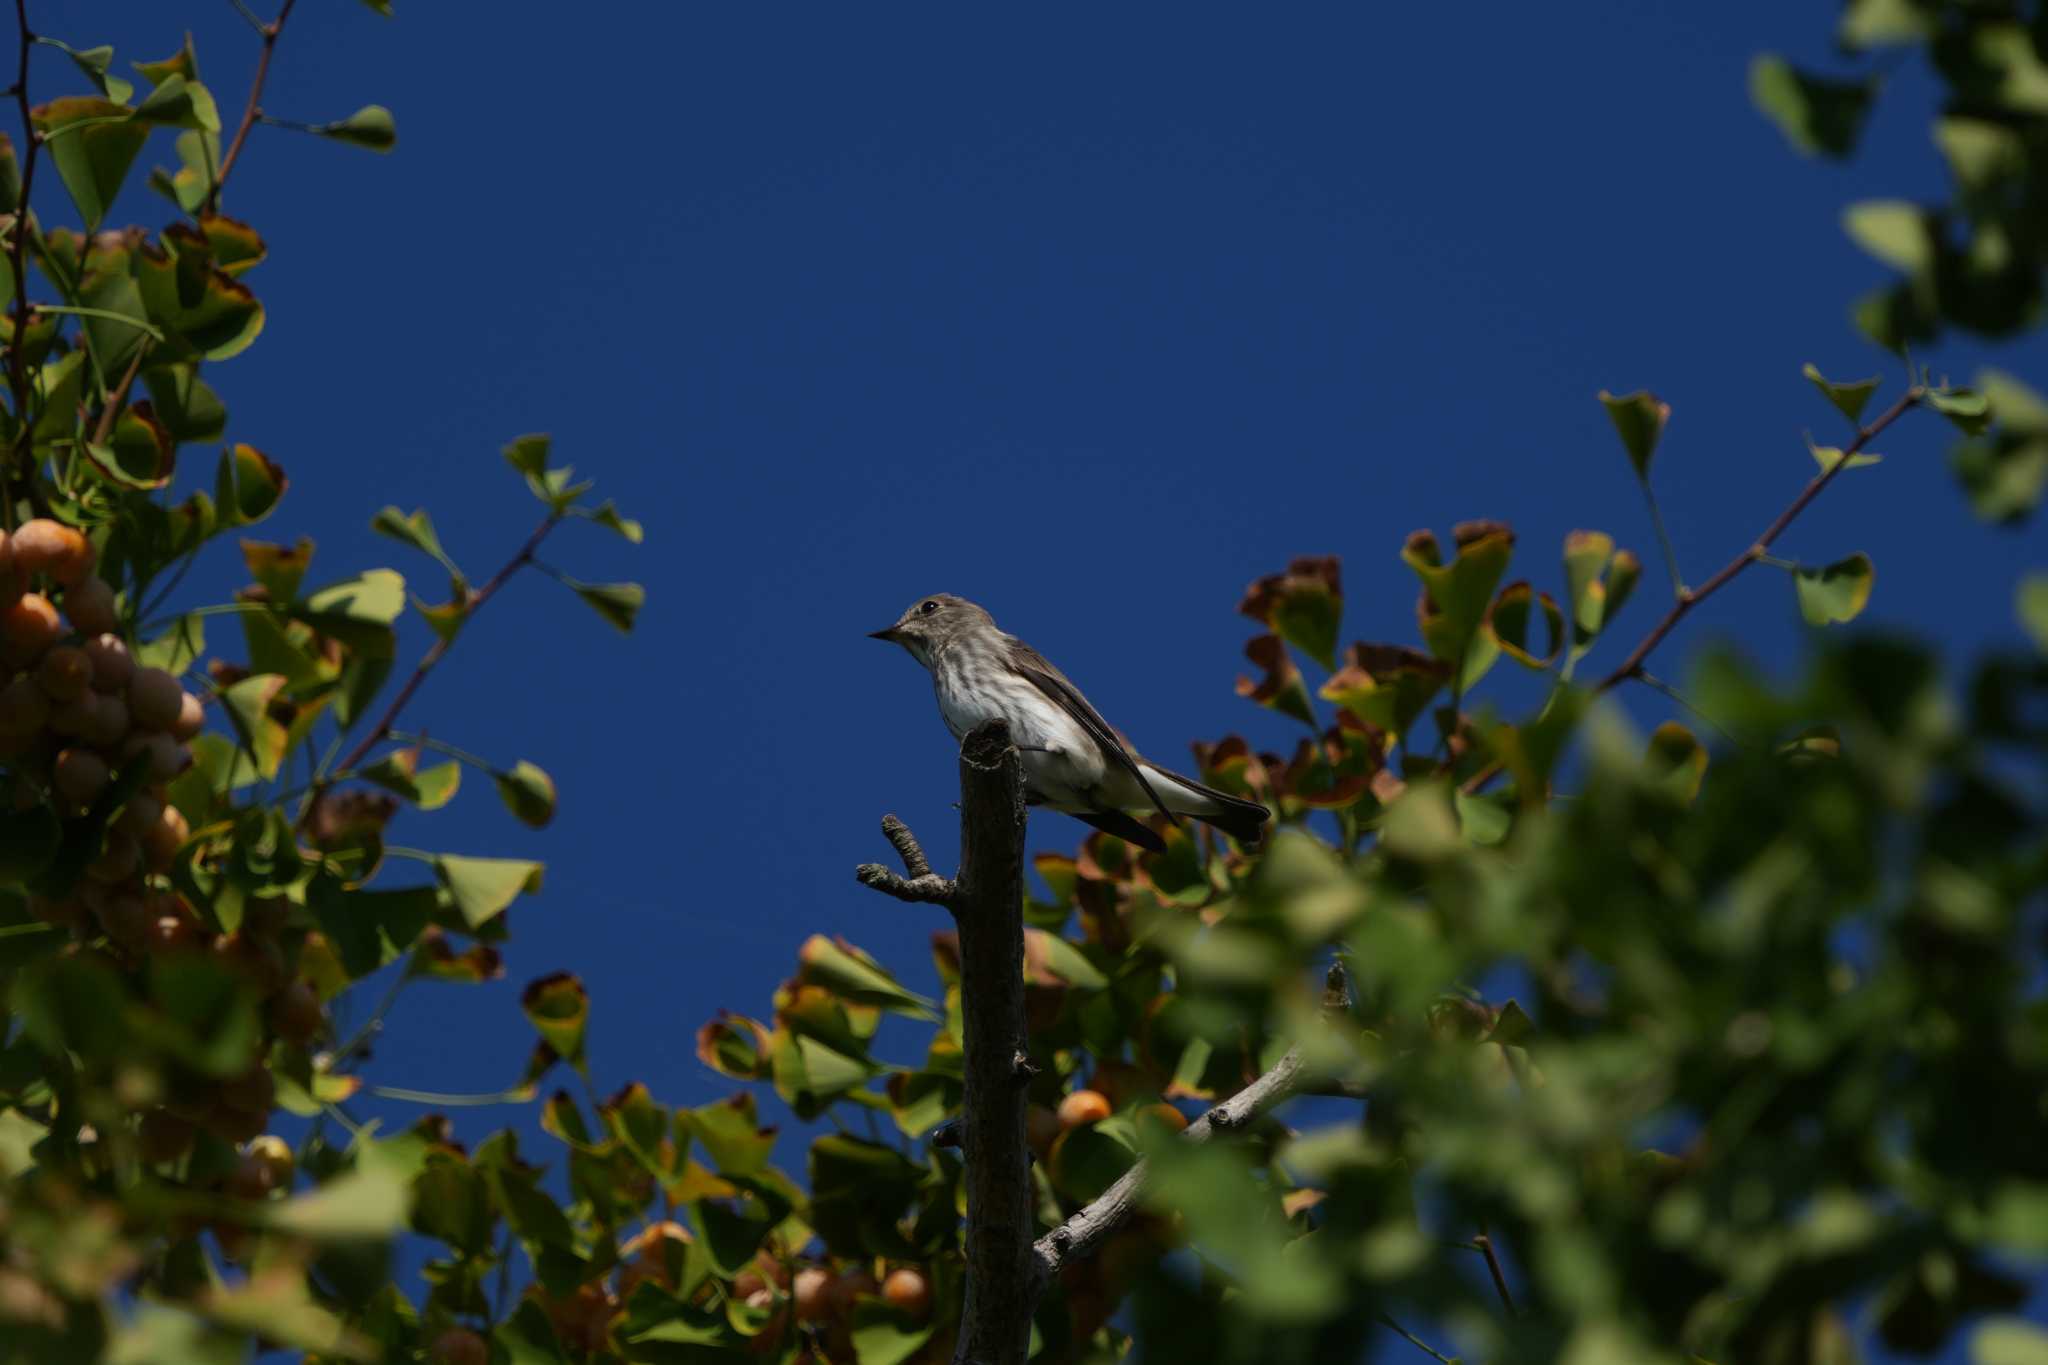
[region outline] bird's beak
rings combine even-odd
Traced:
[[[869,638],[895,643],[900,643],[901,638],[896,627],[893,626],[882,630],[869,633]]]

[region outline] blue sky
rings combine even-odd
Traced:
[[[1414,580],[1395,555],[1407,531],[1485,515],[1516,524],[1520,570],[1555,590],[1564,532],[1606,528],[1652,566],[1625,633],[1646,630],[1662,583],[1639,497],[1594,392],[1654,387],[1676,410],[1654,475],[1682,560],[1696,582],[1747,542],[1812,471],[1800,433],[1840,434],[1800,363],[1846,377],[1899,368],[1853,333],[1848,303],[1882,277],[1839,233],[1846,201],[1939,190],[1926,80],[1906,67],[1851,166],[1802,162],[1747,104],[1745,66],[1764,47],[1824,61],[1834,7],[1824,3],[1310,6],[1279,13],[1210,6],[1042,10],[662,5],[615,8],[399,2],[400,18],[305,0],[276,52],[268,109],[317,121],[378,101],[398,116],[392,157],[258,128],[224,204],[266,234],[272,258],[249,278],[270,309],[262,340],[213,375],[232,411],[230,435],[270,452],[294,483],[268,534],[316,538],[315,580],[391,562],[439,597],[431,566],[366,530],[380,505],[427,506],[454,556],[481,578],[520,542],[537,510],[496,452],[509,436],[536,429],[649,529],[637,551],[589,527],[563,531],[548,557],[580,578],[639,578],[650,591],[638,634],[623,640],[549,581],[523,578],[476,623],[415,703],[409,723],[490,757],[538,761],[560,784],[562,816],[539,835],[517,827],[482,785],[393,837],[420,847],[546,859],[546,893],[516,908],[507,980],[482,989],[422,986],[403,999],[371,1075],[387,1085],[481,1092],[513,1082],[532,1042],[516,1004],[524,981],[566,967],[590,985],[598,1088],[640,1078],[677,1103],[724,1093],[691,1052],[694,1027],[720,1005],[760,1015],[806,934],[842,933],[928,986],[930,915],[859,891],[851,866],[887,854],[874,822],[897,810],[944,865],[955,857],[953,750],[916,666],[863,636],[935,589],[969,595],[1059,663],[1139,745],[1176,764],[1190,739],[1234,731],[1291,747],[1290,726],[1233,695],[1249,624],[1233,613],[1244,584],[1303,552],[1345,556],[1347,639],[1413,639]],[[1943,466],[1947,429],[1916,420],[1801,520],[1782,552],[1819,562],[1864,549],[1879,565],[1870,618],[1930,633],[1959,656],[2013,635],[2010,588],[2041,542],[1977,526]],[[223,109],[239,110],[257,43],[229,6],[123,2],[84,10],[37,4],[37,21],[79,46],[110,40],[123,61],[170,52],[188,25]],[[1789,667],[1804,637],[1784,576],[1760,569],[1696,616],[1657,660],[1668,677],[1703,639],[1724,634]],[[189,580],[188,603],[217,600],[242,579],[231,547]],[[37,56],[35,97],[78,88],[56,52]],[[2039,382],[2048,352],[2038,340],[1996,358]],[[1083,827],[1041,814],[1033,843],[1067,849]],[[116,218],[167,218],[137,177]],[[1984,353],[1954,345],[1925,359],[1967,376]]]

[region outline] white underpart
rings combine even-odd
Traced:
[[[998,715],[1007,721],[1021,757],[1029,790],[1051,808],[1072,811],[1114,809],[1145,813],[1158,808],[1129,770],[1106,760],[1091,736],[1073,716],[1028,680],[970,659],[956,659],[950,653],[931,668],[942,718],[957,741],[979,724]],[[1171,776],[1139,760],[1153,791],[1172,811],[1199,816],[1222,809],[1212,798],[1183,786]]]

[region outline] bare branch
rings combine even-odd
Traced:
[[[860,864],[856,869],[856,877],[863,885],[906,902],[952,906],[958,898],[958,888],[954,881],[931,873],[907,878],[893,872],[881,864]]]
[[[1035,1249],[1042,1286],[1070,1258],[1087,1256],[1137,1209],[1150,1164],[1142,1159],[1099,1197],[1038,1240]],[[1305,1075],[1302,1048],[1292,1048],[1268,1071],[1238,1093],[1190,1123],[1178,1140],[1197,1144],[1245,1127],[1296,1093],[1332,1093],[1312,1084]],[[1327,970],[1321,1010],[1326,1021],[1346,1013],[1350,998],[1346,972],[1341,962],[1333,962]],[[1347,1087],[1343,1093],[1357,1097],[1364,1093]]]
[[[1601,680],[1594,691],[1602,693],[1638,674],[1649,655],[1694,607],[1714,594],[1763,556],[1790,524],[1853,459],[1865,446],[1924,398],[1924,390],[1914,385],[1881,414],[1843,450],[1842,457],[1815,475],[1795,498],[1752,543],[1696,590],[1683,590],[1669,610],[1611,673]]]
[[[278,17],[267,25],[258,26],[262,45],[257,67],[253,77],[244,111],[207,196],[205,207],[209,213],[218,211],[221,190],[238,160],[249,132],[261,113],[261,98],[276,44],[297,0],[283,0]]]
[[[1812,478],[1770,525],[1749,545],[1697,589],[1681,589],[1676,601],[1615,669],[1592,687],[1596,695],[1643,675],[1643,665],[1651,654],[1692,609],[1727,585],[1752,564],[1768,558],[1767,551],[1797,517],[1841,471],[1849,467],[1855,454],[1925,398],[1925,390],[1916,385],[1908,390],[1845,447],[1840,458]],[[1461,784],[1461,790],[1470,796],[1482,790],[1505,770],[1497,760],[1488,763]]]
[[[1098,1198],[1039,1239],[1035,1245],[1040,1275],[1048,1281],[1069,1258],[1088,1256],[1137,1210],[1149,1172],[1149,1161],[1141,1160]],[[1200,1143],[1245,1127],[1298,1091],[1301,1085],[1304,1062],[1300,1047],[1290,1049],[1275,1066],[1229,1099],[1192,1121],[1178,1141]]]
[[[960,893],[955,881],[933,873],[917,838],[905,823],[892,813],[881,821],[882,832],[895,848],[904,865],[907,877],[892,872],[880,864],[863,864],[856,868],[856,877],[863,885],[907,902],[954,906]]]
[[[882,832],[896,850],[904,865],[906,873],[913,879],[929,875],[931,868],[921,845],[907,825],[893,814],[883,816],[881,824]]]
[[[29,301],[25,257],[32,215],[30,205],[42,139],[34,125],[28,88],[29,58],[37,37],[29,27],[25,0],[16,0],[15,7],[20,48],[17,78],[12,91],[18,107],[24,141],[21,182],[7,253],[13,291],[12,335],[7,350],[7,377],[19,433],[4,468],[0,468],[0,527],[11,533],[14,528],[14,496],[8,485],[20,460],[32,447],[32,423],[29,418],[30,378],[24,350],[33,307]]]

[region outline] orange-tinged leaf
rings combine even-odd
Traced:
[[[1241,676],[1236,683],[1237,694],[1314,727],[1316,721],[1305,683],[1285,645],[1277,635],[1268,634],[1254,637],[1245,647],[1246,657],[1266,675],[1255,683],[1251,678]]]

